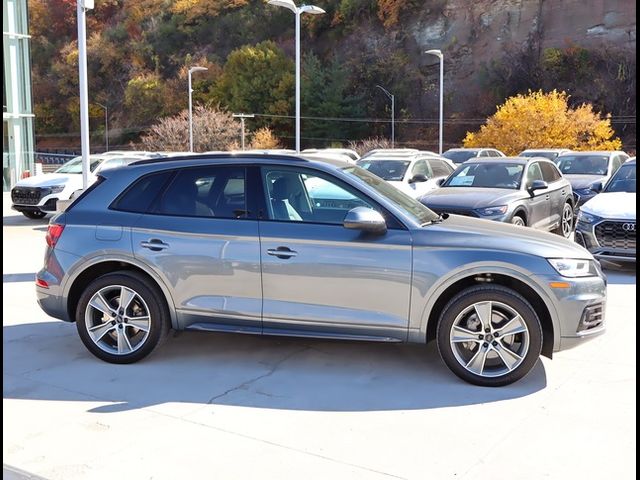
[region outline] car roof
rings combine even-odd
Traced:
[[[580,156],[601,155],[623,154],[625,153],[621,151],[570,151],[572,152],[567,152],[568,155],[575,156]]]
[[[542,157],[476,157],[458,165],[459,166],[468,164],[483,163],[502,163],[521,164],[523,165],[533,161],[545,161],[550,163],[554,163],[549,160]]]
[[[461,148],[451,148],[446,151],[446,152],[465,151],[474,151],[476,152],[485,149],[491,149],[495,150],[495,149],[491,147],[481,148],[465,148],[459,147]]]
[[[573,152],[569,149],[563,148],[533,148],[529,149],[525,149],[520,153],[533,152]]]

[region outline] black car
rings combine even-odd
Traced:
[[[563,177],[554,163],[546,159],[536,158],[504,157],[506,158],[478,158],[468,161],[461,165],[442,183],[442,187],[426,194],[419,201],[438,213],[457,214],[482,218],[552,231],[567,237],[572,233],[574,201],[570,182]]]
[[[572,186],[575,203],[575,210],[597,194],[599,190],[618,169],[624,163],[628,160],[629,156],[623,152],[615,151],[588,151],[583,152],[574,152],[563,154],[557,157],[555,162],[564,177],[568,179]]]

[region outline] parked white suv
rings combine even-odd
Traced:
[[[47,173],[25,178],[17,182],[15,186],[11,191],[12,207],[30,219],[41,219],[47,214],[56,212],[58,201],[72,199],[75,193],[82,191],[82,157],[78,156],[67,162],[53,173]],[[134,152],[126,154],[89,155],[90,166],[89,185],[95,181],[99,172],[111,168],[123,165],[149,157],[149,155]]]

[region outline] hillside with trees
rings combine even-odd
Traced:
[[[611,113],[615,134],[623,139],[624,148],[635,150],[635,2],[621,2],[607,11],[598,0],[575,1],[439,0],[318,0],[315,4],[327,10],[325,15],[302,17],[302,85],[303,147],[335,145],[370,137],[389,137],[389,101],[375,85],[382,85],[396,96],[397,144],[433,149],[437,144],[438,59],[423,54],[427,48],[441,48],[445,56],[445,143],[459,146],[467,131],[476,130],[507,97],[532,90],[566,91],[573,106],[591,102],[596,112]],[[293,144],[294,26],[292,12],[265,4],[264,0],[96,0],[96,8],[87,14],[90,109],[93,146],[99,149],[104,137],[104,111],[100,104],[108,107],[111,145],[135,143],[161,118],[177,115],[187,107],[187,69],[194,64],[207,67],[209,71],[194,74],[194,104],[234,113],[252,113],[257,116],[246,124],[252,132],[268,126],[282,146]],[[75,0],[29,0],[34,107],[38,148],[73,148],[79,144],[76,25]]]

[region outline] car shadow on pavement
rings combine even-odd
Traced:
[[[625,285],[636,285],[636,276],[635,263],[628,265],[623,266],[625,267],[611,268],[606,268],[604,272],[607,278],[607,282],[610,284]]]
[[[44,228],[45,231],[47,226],[51,217],[52,216],[48,215],[41,219],[29,219],[23,215],[13,215],[3,216],[3,227],[8,226],[30,226],[37,230]]]
[[[77,335],[75,325],[63,321],[3,326],[3,355],[4,359],[3,398],[14,399],[102,402],[107,403],[88,410],[97,413],[115,412],[174,402],[242,406],[261,408],[315,411],[370,411],[442,408],[499,401],[525,396],[545,388],[547,375],[540,360],[528,376],[512,385],[500,388],[483,388],[464,383],[448,371],[440,359],[435,345],[380,344],[194,332],[174,333],[159,350],[143,361],[129,365],[112,365],[96,359],[85,349]]]

